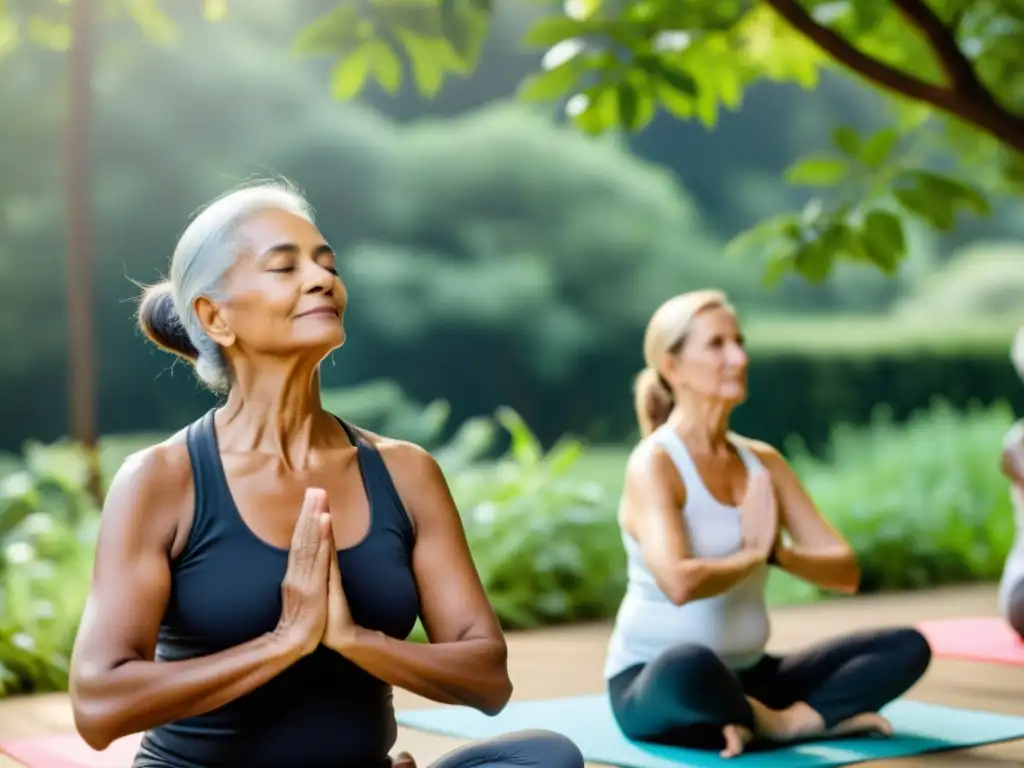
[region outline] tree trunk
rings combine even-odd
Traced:
[[[92,91],[94,9],[92,0],[75,0],[71,4],[72,41],[68,57],[67,87],[66,164],[65,188],[67,211],[67,294],[69,367],[68,382],[70,437],[86,449],[89,465],[89,492],[99,504],[102,499],[102,479],[99,471],[95,373],[95,350],[93,328],[92,204],[90,169],[90,134]]]

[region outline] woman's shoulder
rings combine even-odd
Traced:
[[[784,461],[780,451],[770,444],[764,441],[744,436],[730,431],[728,435],[730,442],[737,447],[750,453],[769,470],[780,461]]]
[[[191,465],[183,429],[165,440],[130,454],[122,463],[112,479],[104,504],[103,519],[104,524],[121,528],[145,530],[168,544],[175,539],[184,513],[191,509],[194,497]]]
[[[391,474],[398,473],[406,474],[420,472],[437,465],[435,458],[428,450],[417,444],[410,441],[384,436],[351,424],[353,430],[374,449],[380,454]]]
[[[383,436],[360,427],[352,426],[359,437],[367,442],[380,456],[391,480],[403,501],[407,499],[414,499],[423,492],[448,487],[442,470],[436,458],[425,448],[411,441]]]
[[[191,483],[192,469],[186,439],[186,429],[182,429],[164,440],[132,453],[125,458],[115,476],[115,480],[119,477],[130,480],[132,484],[142,488],[156,485],[164,488],[175,481],[187,480]]]

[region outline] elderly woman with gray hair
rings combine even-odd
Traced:
[[[891,725],[877,712],[914,685],[927,670],[932,653],[923,636],[912,627],[870,630],[838,637],[783,656],[765,652],[770,628],[764,591],[769,567],[777,567],[825,588],[851,593],[858,588],[859,570],[855,553],[820,512],[781,453],[765,443],[736,435],[729,427],[731,412],[746,398],[748,358],[738,317],[722,292],[709,290],[680,294],[664,303],[650,319],[643,344],[646,367],[637,380],[636,406],[642,439],[629,458],[619,517],[628,564],[628,583],[608,649],[605,672],[612,710],[623,733],[634,740],[719,749],[724,758],[740,754],[751,739],[775,742],[862,732],[891,733]]]
[[[318,369],[324,357],[344,343],[347,296],[338,258],[317,228],[307,200],[282,184],[260,184],[232,191],[209,204],[186,228],[172,257],[169,282],[149,288],[138,311],[141,329],[157,346],[190,362],[202,382],[225,396],[222,403],[167,440],[126,459],[105,500],[91,589],[73,653],[70,686],[76,726],[88,744],[99,750],[125,734],[146,732],[133,768],[384,768],[397,738],[391,687],[395,685],[441,703],[468,705],[490,715],[502,710],[511,694],[505,641],[473,564],[456,508],[436,460],[416,445],[372,434],[331,415],[321,406]],[[529,731],[472,744],[443,757],[435,768],[519,766],[582,768],[583,758],[574,743],[551,731]],[[430,643],[405,640],[421,616]],[[410,768],[412,757],[402,754],[393,765]]]
[[[1000,612],[1018,635],[1024,640],[1024,421],[1017,421],[1009,430],[1004,439],[1001,460],[1002,471],[1012,483],[1011,496],[1014,511],[1016,531],[1014,541],[1007,558],[999,588],[998,603]],[[1017,332],[1011,351],[1011,358],[1018,373],[1024,378],[1024,327]]]

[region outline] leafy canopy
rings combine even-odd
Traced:
[[[537,17],[522,43],[544,52],[540,68],[520,85],[519,96],[525,100],[560,104],[567,118],[587,134],[644,129],[659,109],[684,120],[696,119],[713,129],[721,109],[738,110],[746,89],[760,80],[816,87],[823,69],[832,67],[855,73],[893,97],[894,113],[888,126],[865,136],[844,125],[834,129],[831,151],[813,153],[794,164],[785,175],[788,183],[810,188],[813,195],[803,210],[766,221],[734,242],[736,249],[760,248],[769,254],[769,279],[794,269],[813,282],[826,280],[838,258],[872,264],[893,275],[906,254],[905,219],[914,217],[943,232],[953,228],[961,211],[986,216],[990,207],[986,193],[1011,189],[1024,177],[1024,53],[1024,5],[1015,0],[732,0],[567,0],[562,8],[550,2],[537,3]],[[398,94],[408,76],[422,95],[434,97],[449,76],[465,76],[475,68],[497,5],[491,0],[346,0],[303,31],[294,45],[300,54],[336,56],[331,88],[337,99],[355,98],[372,80],[389,94]]]
[[[852,72],[892,97],[893,114],[885,128],[863,136],[846,125],[835,128],[829,152],[816,151],[788,168],[786,181],[812,191],[804,209],[763,222],[734,240],[734,249],[767,252],[769,280],[793,269],[815,283],[826,280],[839,258],[871,264],[893,275],[907,253],[905,222],[915,218],[943,232],[954,228],[961,212],[986,216],[992,192],[1018,192],[1024,184],[1024,8],[1021,0],[656,0],[533,0],[537,15],[522,44],[543,53],[540,68],[520,85],[521,99],[560,105],[567,118],[587,134],[642,130],[659,110],[714,128],[721,109],[738,110],[746,89],[761,80],[815,88],[825,68]],[[303,30],[293,45],[299,54],[334,57],[331,91],[337,99],[354,99],[372,82],[396,96],[410,79],[423,96],[437,96],[448,78],[473,72],[497,12],[496,0],[338,0],[337,5]],[[61,51],[71,43],[67,9],[75,0],[32,3],[0,0],[0,54],[24,39]],[[104,14],[129,13],[149,37],[165,41],[174,38],[174,26],[156,0],[112,0],[95,4]],[[217,22],[228,14],[228,0],[201,0],[205,17]]]

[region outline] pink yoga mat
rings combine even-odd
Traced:
[[[968,660],[1024,666],[1024,643],[1001,617],[975,617],[925,621],[917,625],[928,641],[936,657],[955,658]]]
[[[142,735],[133,735],[116,741],[104,751],[100,752],[93,750],[76,734],[64,734],[13,741],[0,745],[0,751],[30,768],[130,768]]]

